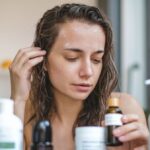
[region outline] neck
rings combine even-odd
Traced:
[[[55,115],[54,113],[54,119],[57,119],[60,123],[66,125],[64,124],[68,124],[68,123],[73,125],[83,105],[83,101],[82,100],[78,100],[67,98],[69,97],[63,97],[62,94],[60,98],[60,96],[55,96],[56,108],[57,110]]]

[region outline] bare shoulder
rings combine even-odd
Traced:
[[[124,114],[137,114],[141,120],[145,123],[146,123],[146,121],[144,111],[142,107],[134,97],[126,93],[123,93],[115,92],[111,94],[112,97],[116,97],[119,98],[120,102],[119,103],[120,107],[122,110]]]

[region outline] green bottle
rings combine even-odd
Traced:
[[[119,107],[119,99],[117,98],[111,98],[109,99],[108,100],[108,108],[106,112],[105,117],[106,133],[106,145],[109,146],[119,146],[123,144],[120,140],[119,142],[119,139],[113,135],[113,130],[118,127],[123,125],[121,119],[122,115],[123,117],[121,109]]]

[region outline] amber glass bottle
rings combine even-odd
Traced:
[[[122,118],[122,112],[119,107],[119,99],[117,98],[110,98],[108,101],[108,106],[105,116],[106,133],[106,145],[109,146],[119,146],[123,144],[120,140],[119,142],[119,139],[113,135],[113,130],[118,127],[122,125],[121,116]]]

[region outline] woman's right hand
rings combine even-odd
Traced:
[[[14,59],[9,69],[10,71],[11,89],[11,98],[16,101],[24,101],[28,99],[31,86],[31,75],[33,66],[34,66],[43,61],[43,58],[46,53],[46,51],[44,50],[42,50],[38,47],[27,47],[29,48],[20,49]]]

